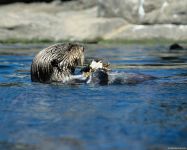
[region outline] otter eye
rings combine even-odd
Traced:
[[[58,67],[58,60],[54,59],[51,61],[51,65],[54,67]]]

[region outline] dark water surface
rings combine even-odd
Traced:
[[[116,46],[106,45],[97,45],[99,46],[87,45],[86,58],[95,57],[104,58],[111,63],[112,70],[122,72],[127,72],[148,74],[158,77],[158,79],[144,82],[140,84],[130,85],[112,85],[108,86],[76,85],[46,84],[34,83],[30,82],[30,66],[33,58],[37,51],[47,45],[18,45],[0,45],[0,150],[28,150],[32,149],[51,150],[125,150],[135,150],[168,149],[168,147],[187,147],[187,50],[169,52],[167,44],[163,46],[155,45],[120,45]]]

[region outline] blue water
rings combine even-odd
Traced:
[[[90,59],[94,57],[104,58],[110,62],[113,71],[138,73],[152,75],[158,77],[158,79],[144,82],[139,84],[113,85],[106,86],[82,85],[45,84],[37,83],[30,82],[30,67],[34,54],[47,45],[0,45],[0,150],[21,150],[39,149],[44,150],[112,150],[140,150],[163,149],[168,149],[168,147],[187,147],[187,50],[173,52],[169,52],[166,44],[162,46],[154,45],[100,45],[96,46],[90,45],[87,46],[86,57]]]

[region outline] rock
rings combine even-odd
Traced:
[[[161,3],[162,4],[161,6],[146,13],[144,20],[141,22],[148,24],[181,24],[186,25],[187,23],[187,1],[179,0],[166,0]],[[149,6],[147,3],[147,7]],[[154,2],[156,1],[151,1]],[[146,4],[145,7],[146,9]]]
[[[12,6],[5,6],[0,8],[0,32],[1,32],[0,36],[0,40],[17,39],[31,40],[35,39],[40,40],[49,40],[58,41],[62,40],[81,41],[85,41],[83,40],[90,41],[95,40],[100,38],[107,33],[112,31],[117,28],[125,24],[125,20],[118,18],[111,19],[105,18],[97,18],[97,8],[93,8],[80,11],[63,11],[62,6],[51,5],[47,4],[40,4],[40,6],[37,4],[31,4],[27,5],[23,4],[15,4]]]
[[[98,17],[98,12],[102,13],[101,12],[101,8],[91,6],[95,5],[95,1],[91,2],[84,0],[78,0],[66,3],[59,3],[55,2],[51,3],[36,3],[28,4],[18,3],[4,6],[0,6],[0,41],[39,41],[62,41],[66,40],[71,41],[97,41],[101,39],[108,40],[144,40],[153,38],[154,39],[165,39],[177,41],[183,41],[187,40],[187,25],[167,24],[161,24],[162,20],[157,20],[153,18],[155,17],[150,18],[151,14],[154,16],[157,11],[161,6],[157,3],[152,2],[154,1],[145,0],[145,15],[143,18],[136,14],[138,9],[136,4],[138,0],[133,0],[129,2],[127,10],[130,12],[126,12],[126,7],[121,5],[128,0],[119,0],[117,1],[107,0],[108,8],[110,3],[117,7],[121,1],[120,9],[118,13],[112,15],[112,11],[106,9],[109,13],[104,15],[112,16],[112,18]],[[151,24],[149,25],[141,25],[135,24],[136,22],[140,24],[141,22]],[[130,16],[127,15],[125,19],[119,16],[126,15],[124,12],[128,13]],[[103,6],[105,6],[104,1],[100,0],[99,3],[99,7],[101,7],[101,2],[103,2]],[[88,3],[81,5],[80,1]],[[124,7],[124,11],[122,14],[122,7]],[[184,18],[184,24],[187,19]],[[164,20],[169,23],[169,20]],[[124,21],[127,20],[132,23]],[[178,23],[181,22],[180,18]],[[160,0],[154,0],[157,2]],[[130,8],[131,5],[134,8]],[[105,7],[103,11],[105,12]],[[140,18],[142,19],[140,23]],[[160,24],[156,23],[160,22]]]
[[[138,12],[138,0],[99,0],[98,3],[98,16],[101,17],[106,17],[110,18],[113,17],[119,17],[123,18],[127,21],[131,23],[137,23],[138,15],[137,10]]]
[[[33,0],[1,0],[0,3],[1,4],[7,4],[19,2],[25,2],[26,3],[33,2]],[[35,0],[35,2],[39,1],[37,2],[43,2],[41,1],[45,2],[49,2],[53,0]]]
[[[187,24],[187,11],[186,7],[187,5],[187,1],[181,0],[129,0],[117,0],[119,1],[113,0],[99,0],[99,10],[98,15],[101,17],[121,17],[128,21],[129,23],[140,24]]]
[[[187,35],[186,37],[187,31],[187,25],[179,25],[181,26],[175,25],[151,25],[147,26],[143,25],[126,25],[112,32],[107,35],[104,36],[104,39],[107,40],[122,40],[126,39],[137,40],[144,39],[142,40],[156,39],[163,40],[180,41],[186,41],[187,39]]]
[[[51,2],[55,0],[1,0],[0,3],[1,4],[9,4],[19,2],[29,3],[38,2]],[[61,1],[65,2],[68,1],[73,1],[71,0],[58,0]]]
[[[83,8],[88,8],[93,7],[97,5],[97,0],[77,0],[85,7]]]
[[[183,50],[184,48],[180,45],[177,43],[173,43],[175,44],[170,45],[169,50]]]

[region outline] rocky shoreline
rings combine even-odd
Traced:
[[[96,42],[100,40],[110,40],[117,41],[134,40],[136,41],[141,40],[160,39],[172,41],[187,41],[187,20],[185,23],[185,19],[187,16],[187,12],[184,11],[179,13],[183,16],[180,16],[176,19],[177,23],[173,23],[171,16],[166,17],[166,14],[172,13],[168,9],[167,12],[157,20],[153,13],[158,16],[159,6],[155,10],[151,12],[149,8],[149,12],[142,20],[138,20],[138,16],[133,17],[133,14],[130,14],[134,20],[126,18],[123,13],[119,13],[123,8],[112,4],[112,0],[110,0],[106,3],[102,3],[102,0],[97,3],[80,3],[77,1],[68,2],[64,3],[56,1],[51,3],[33,3],[27,4],[21,3],[17,3],[6,5],[0,5],[0,42],[13,41],[75,41],[83,41]],[[117,14],[114,13],[112,7],[120,8],[119,9]],[[152,5],[145,4],[145,11],[148,11],[146,7],[151,7]],[[134,3],[133,5],[134,9],[132,10],[138,9]],[[172,4],[170,9],[174,9],[174,4]],[[103,6],[108,3],[107,7]],[[105,14],[111,14],[108,16]],[[123,0],[124,2],[128,0]],[[110,10],[112,12],[107,12]],[[180,6],[182,5],[180,2]]]

